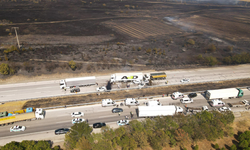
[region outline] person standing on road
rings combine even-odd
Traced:
[[[119,111],[118,115],[120,116],[121,113]]]

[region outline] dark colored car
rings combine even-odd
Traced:
[[[123,109],[121,108],[113,108],[112,111],[112,113],[116,113],[123,112]]]
[[[104,126],[106,126],[106,124],[105,123],[97,122],[99,123],[94,123],[93,126],[93,128],[100,128]]]
[[[55,130],[55,135],[65,134],[70,130],[67,128],[62,128]]]
[[[71,93],[80,92],[80,88],[74,88],[70,90]]]
[[[191,93],[187,96],[190,98],[193,98],[197,96],[197,94],[195,93]]]

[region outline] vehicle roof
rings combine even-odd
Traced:
[[[119,109],[120,110],[124,110],[121,108],[114,108],[111,110]]]
[[[73,78],[69,78],[65,79],[66,82],[71,81],[85,80],[93,79],[97,79],[96,78],[95,76],[91,76],[87,77],[83,77]]]

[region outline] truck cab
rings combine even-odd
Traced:
[[[162,106],[162,104],[158,101],[149,101],[145,104],[148,106]]]
[[[175,100],[180,98],[184,98],[184,94],[179,92],[175,92],[171,95],[172,99],[174,99]]]
[[[111,99],[102,99],[102,107],[110,106],[114,106],[117,104]]]
[[[36,108],[35,115],[37,120],[38,119],[44,119],[45,117],[45,110],[44,110],[41,108]]]
[[[176,106],[176,112],[179,113],[183,113],[183,108],[179,106]]]
[[[66,87],[66,85],[65,80],[60,80],[60,89],[65,89]]]
[[[135,106],[139,105],[139,103],[136,99],[132,98],[126,98],[124,102],[126,106]]]
[[[237,97],[242,97],[244,94],[243,90],[242,90],[238,88],[237,89],[239,92]]]

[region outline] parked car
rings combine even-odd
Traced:
[[[65,134],[70,131],[69,130],[68,128],[67,128],[62,128],[55,130],[55,135]]]
[[[112,113],[116,113],[123,112],[123,109],[121,108],[113,108],[112,111]]]
[[[72,120],[72,124],[84,122],[85,120],[86,119],[79,118],[75,118],[73,119]]]
[[[193,98],[197,96],[197,94],[195,93],[192,93],[188,94],[189,99],[190,98]]]
[[[69,91],[72,93],[80,92],[80,88],[74,88]]]
[[[117,121],[117,124],[118,126],[129,125],[129,120],[121,120]]]
[[[106,87],[104,86],[100,87],[99,86],[96,90],[99,92],[102,92],[107,91]]]
[[[219,111],[231,111],[231,108],[227,107],[223,107],[219,108]]]
[[[100,128],[104,126],[106,126],[106,124],[105,123],[97,122],[99,123],[94,123],[93,126],[93,128]]]
[[[17,125],[15,126],[14,126],[10,128],[10,132],[14,132],[25,131],[26,127],[25,126],[21,126]]]
[[[180,81],[180,82],[185,83],[190,82],[190,79],[185,78],[181,80]]]
[[[71,112],[71,117],[80,117],[84,116],[84,113],[82,112],[73,112],[72,114]]]

